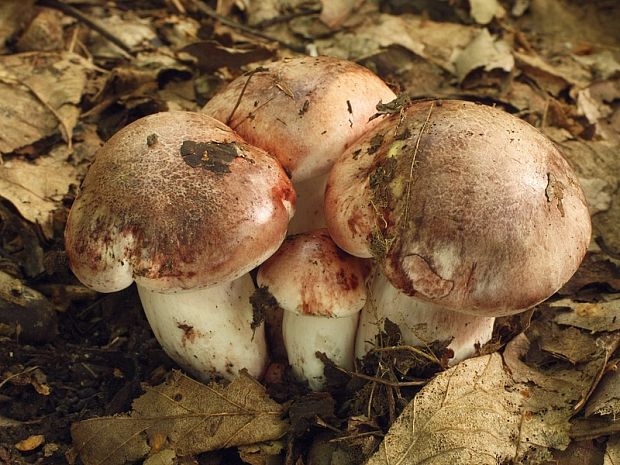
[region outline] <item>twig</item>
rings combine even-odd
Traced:
[[[15,373],[9,376],[0,382],[0,388],[1,388],[10,380],[15,378],[33,371],[41,367],[37,366],[34,366],[26,369],[18,373]]]
[[[409,204],[410,202],[413,173],[415,163],[419,148],[422,135],[430,119],[434,106],[434,102],[431,102],[427,116],[421,128],[417,138],[412,159],[410,167],[409,175],[407,185],[405,208],[404,222],[402,223],[405,228],[407,223],[409,211]]]
[[[200,12],[218,21],[227,26],[238,30],[250,35],[262,38],[269,41],[275,42],[281,46],[299,53],[306,53],[305,47],[286,42],[248,26],[239,23],[219,14],[214,10],[200,1],[198,0],[192,0],[192,2]]]
[[[436,356],[429,354],[418,348],[414,346],[408,345],[397,345],[399,346],[381,347],[377,347],[370,350],[376,352],[393,352],[404,351],[411,352],[421,357],[425,358],[433,363],[441,364],[439,360]]]
[[[229,125],[236,111],[239,106],[244,94],[251,79],[257,72],[266,70],[265,68],[259,67],[249,73],[247,79],[242,88],[239,96],[232,110],[225,123],[225,124]]]
[[[94,19],[83,13],[74,7],[66,4],[59,0],[38,0],[39,5],[44,6],[58,10],[69,16],[73,17],[95,31],[118,47],[132,58],[135,54],[130,47],[100,24]]]
[[[406,381],[392,381],[377,377],[373,376],[366,375],[362,373],[354,372],[350,371],[338,366],[333,366],[338,370],[350,376],[381,384],[388,386],[397,388],[402,387],[417,386],[421,386],[427,384],[428,380]]]

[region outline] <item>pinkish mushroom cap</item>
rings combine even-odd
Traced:
[[[276,156],[295,183],[327,173],[330,167],[347,147],[378,123],[380,119],[369,121],[379,101],[388,102],[396,97],[384,82],[366,68],[351,62],[331,57],[321,56],[286,59],[270,64],[238,78],[210,100],[204,108],[203,112],[229,125],[250,143],[262,148]]]
[[[248,144],[227,126],[204,114],[187,112],[166,112],[145,117],[125,127],[111,138],[98,153],[85,179],[69,216],[65,234],[66,248],[73,271],[85,285],[102,292],[113,292],[129,286],[134,280],[143,287],[161,292],[207,287],[235,279],[261,263],[278,248],[284,237],[294,207],[295,195],[288,177],[277,161],[262,150]]]
[[[591,234],[590,218],[584,196],[574,173],[555,145],[529,124],[498,109],[462,101],[417,102],[387,119],[347,150],[331,171],[326,191],[325,212],[330,233],[338,245],[354,255],[375,257],[390,282],[400,291],[455,311],[490,316],[511,314],[532,307],[557,291],[576,271],[585,253]]]
[[[267,287],[283,309],[301,315],[333,317],[347,317],[360,311],[366,300],[366,291],[365,280],[369,271],[368,264],[363,260],[352,256],[340,250],[331,239],[325,229],[288,237],[277,252],[259,267],[257,280],[259,285]]]

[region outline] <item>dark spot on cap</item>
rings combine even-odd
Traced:
[[[368,155],[369,154],[374,154],[380,148],[383,143],[384,139],[384,134],[380,133],[378,133],[374,135],[370,141],[370,146],[367,150]]]
[[[158,141],[158,137],[157,134],[154,133],[147,136],[147,146],[151,147],[151,146],[155,145]]]
[[[302,117],[308,110],[310,102],[308,99],[306,99],[303,104],[302,108],[299,111],[299,116]]]
[[[187,140],[182,143],[180,153],[186,163],[193,168],[203,168],[216,173],[230,173],[229,165],[239,157],[235,143],[198,142]]]

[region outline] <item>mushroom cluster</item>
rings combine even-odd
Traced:
[[[331,57],[285,59],[241,77],[210,101],[202,113],[170,112],[152,115],[132,123],[113,136],[97,154],[71,210],[65,232],[66,249],[73,272],[86,286],[101,292],[116,292],[135,282],[149,322],[158,341],[175,361],[201,379],[210,379],[214,373],[230,378],[244,368],[257,378],[263,374],[269,359],[263,325],[256,326],[250,299],[256,287],[249,273],[277,251],[287,232],[317,229],[325,224],[322,219],[323,190],[329,168],[348,146],[380,121],[369,121],[377,104],[395,97],[387,85],[364,67]],[[333,311],[325,304],[310,311],[330,315],[359,311],[364,303],[366,275],[360,260],[337,251],[324,232],[315,235],[324,256],[319,273],[340,279],[336,266],[350,266],[347,277],[357,284],[341,297],[341,310]],[[350,336],[345,348],[324,348],[325,354],[351,366],[357,318],[345,318]],[[302,199],[298,223],[290,223],[298,196]],[[311,369],[312,377],[320,378],[320,373]]]
[[[250,299],[257,286],[248,272],[257,268],[257,283],[270,293],[284,311],[283,338],[293,373],[316,390],[324,385],[322,353],[338,365],[352,370],[354,358],[368,352],[387,317],[400,326],[405,343],[419,345],[445,340],[454,353],[453,363],[476,354],[476,346],[490,340],[495,317],[522,311],[549,297],[572,276],[584,255],[590,236],[590,220],[582,191],[572,171],[555,146],[530,125],[497,109],[461,101],[426,101],[409,104],[393,114],[376,117],[376,105],[396,98],[384,82],[360,65],[328,57],[280,60],[238,78],[211,100],[200,113],[170,112],[148,116],[127,126],[110,139],[96,156],[70,212],[65,233],[66,248],[74,274],[86,285],[101,292],[115,292],[135,282],[149,323],[162,347],[179,364],[203,380],[218,374],[231,379],[241,368],[260,378],[269,360],[264,330],[254,317]]]

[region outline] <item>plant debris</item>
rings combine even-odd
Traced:
[[[620,54],[619,3],[607,1],[542,0],[400,1],[222,0],[213,8],[198,0],[87,2],[48,0],[5,0],[0,3],[0,357],[0,464],[124,463],[132,458],[148,465],[183,463],[274,465],[392,463],[483,463],[611,465],[620,463],[619,335],[620,329]],[[71,275],[62,240],[66,217],[87,168],[102,143],[133,120],[164,110],[198,111],[224,85],[253,68],[260,72],[274,59],[299,54],[330,55],[357,61],[381,76],[399,96],[394,102],[378,102],[376,116],[398,115],[411,100],[459,98],[497,106],[522,118],[552,138],[576,171],[587,198],[593,223],[593,239],[580,269],[554,298],[526,314],[497,320],[494,339],[479,351],[484,355],[447,369],[450,353],[443,342],[422,348],[401,345],[399,328],[387,320],[373,350],[349,372],[325,359],[327,391],[316,395],[292,378],[281,336],[281,310],[268,295],[255,294],[255,324],[266,323],[272,360],[262,384],[244,376],[229,385],[203,385],[171,370],[177,368],[154,340],[133,289],[103,296],[85,288]],[[383,256],[398,238],[385,236],[385,222],[399,220],[390,213],[388,185],[394,168],[389,160],[372,168],[373,207],[379,212],[372,242],[374,256]],[[228,147],[186,147],[188,162],[225,172],[235,155]],[[546,200],[551,208],[562,209],[562,187],[549,178]],[[417,139],[416,128],[401,127],[393,137],[395,144]],[[392,136],[378,137],[355,155],[362,158],[379,149]],[[301,118],[311,107],[303,103],[296,111]],[[144,142],[158,144],[156,134]]]
[[[240,376],[226,387],[216,384],[204,385],[176,371],[164,384],[148,389],[145,394],[133,402],[133,409],[130,415],[89,419],[73,424],[71,431],[76,451],[86,465],[103,464],[118,465],[133,461],[163,450],[172,449],[179,457],[234,446],[253,444],[280,438],[287,431],[287,424],[282,418],[284,411],[280,405],[269,399],[262,386],[247,375]]]

